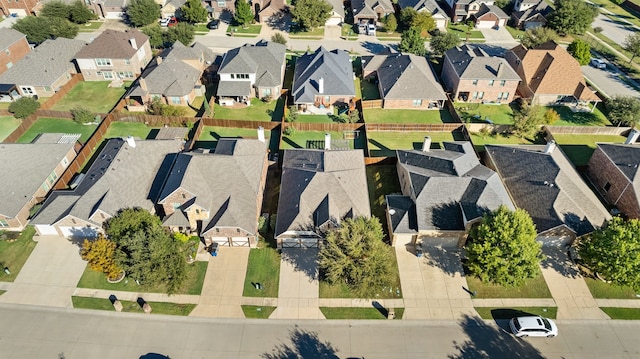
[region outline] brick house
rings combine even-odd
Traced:
[[[509,16],[496,5],[490,5],[483,3],[480,7],[479,11],[472,15],[472,18],[475,23],[475,28],[491,28],[496,26],[500,27],[505,26],[508,20],[509,20]]]
[[[14,12],[20,16],[35,15],[36,9],[40,4],[40,0],[15,0],[17,1],[9,0],[0,0],[0,15],[8,16]]]
[[[504,58],[489,55],[479,47],[474,47],[470,45],[465,45],[450,49],[445,52],[443,69],[441,78],[446,90],[452,94],[452,98],[456,101],[491,103],[510,103],[513,99],[520,80],[518,74],[512,69]]]
[[[355,25],[356,24],[363,23],[369,23],[376,24],[379,22],[384,22],[387,15],[394,14],[394,8],[390,0],[351,0],[351,7]]]
[[[547,25],[547,20],[553,9],[543,0],[519,0],[515,3],[513,12],[511,14],[511,24],[515,27],[524,30]]]
[[[617,207],[622,213],[630,218],[640,219],[640,186],[638,173],[640,162],[640,147],[634,144],[639,132],[632,131],[631,136],[632,141],[628,141],[624,144],[598,143],[588,165],[587,175],[600,195],[610,204]]]
[[[447,97],[441,85],[436,79],[432,69],[426,58],[410,54],[393,54],[389,55],[362,56],[362,62],[363,80],[368,81],[377,81],[379,91],[383,101],[382,107],[386,109],[441,109]]]
[[[124,31],[117,31],[108,29],[103,32],[89,44],[76,54],[75,60],[85,81],[125,80],[132,81],[140,75],[152,58],[152,54],[148,36],[135,29],[131,29]]]
[[[25,35],[15,30],[8,28],[0,28],[0,75],[2,74],[12,67],[31,51]]]
[[[186,153],[179,154],[164,186],[158,202],[165,214],[162,224],[174,231],[199,234],[207,245],[214,243],[223,246],[241,246],[256,247],[258,238],[258,222],[264,191],[268,166],[267,161],[267,145],[264,138],[264,130],[260,127],[257,139],[220,139],[214,152]]]
[[[450,10],[451,21],[456,22],[465,22],[472,19],[472,15],[473,15],[479,12],[482,4],[490,5],[494,5],[494,0],[445,0]]]
[[[42,202],[56,182],[76,156],[74,147],[80,135],[70,135],[49,133],[41,135],[31,143],[24,144],[10,143],[3,143],[0,147],[0,160],[4,163],[11,163],[11,170],[0,171],[0,197],[4,200],[0,202],[0,229],[15,230],[22,230],[28,222],[30,211],[35,204]]]
[[[436,23],[436,27],[441,30],[445,30],[450,20],[450,18],[446,11],[444,10],[436,0],[399,0],[397,3],[400,10],[405,8],[410,7],[414,9],[419,12],[425,11],[431,14],[433,19]]]

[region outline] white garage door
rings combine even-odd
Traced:
[[[490,28],[494,26],[495,26],[495,21],[478,21],[476,27],[479,28]]]
[[[97,237],[98,233],[97,229],[93,227],[68,227],[62,226],[58,228],[66,238],[93,238]]]
[[[218,243],[219,246],[229,246],[229,241],[228,237],[212,237],[212,241],[215,243]]]
[[[249,245],[249,238],[247,237],[232,237],[232,246],[241,246],[248,247]]]
[[[40,235],[58,235],[58,233],[54,226],[48,225],[36,225],[35,227],[37,231]]]
[[[326,21],[325,25],[328,26],[336,26],[341,24],[342,22],[342,18],[339,16],[332,16]]]

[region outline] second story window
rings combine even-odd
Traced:
[[[478,80],[473,80],[472,84],[474,85],[474,86],[478,84]]]
[[[493,86],[494,84],[494,80],[490,80],[489,82],[489,86]]]
[[[96,58],[95,61],[97,66],[111,66],[111,62],[110,59],[102,58]]]

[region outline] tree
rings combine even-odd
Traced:
[[[157,97],[154,97],[147,107],[147,111],[152,115],[165,116],[184,116],[186,113],[186,108],[179,106],[173,106],[163,103],[161,99]]]
[[[383,241],[384,235],[380,221],[375,217],[370,218],[358,217],[344,220],[338,228],[330,230],[326,237],[326,241],[319,254],[319,267],[324,279],[331,284],[344,283],[361,298],[371,298],[392,285],[393,281],[391,265],[391,250]]]
[[[166,32],[164,38],[164,42],[167,44],[172,44],[179,41],[186,46],[188,46],[194,41],[195,35],[195,26],[187,23],[178,23],[178,24],[169,28]]]
[[[536,242],[537,232],[534,224],[530,216],[525,210],[519,209],[512,211],[505,206],[501,206],[495,211],[485,214],[477,228],[471,232],[471,242],[466,245],[467,264],[468,269],[485,283],[492,283],[508,287],[521,286],[526,278],[534,278],[540,273],[539,264],[544,257],[541,251],[541,244]]]
[[[29,97],[21,97],[21,98],[9,104],[8,111],[12,113],[15,118],[22,119],[27,117],[35,113],[40,106],[39,102],[33,98]]]
[[[559,37],[555,30],[551,29],[551,28],[539,26],[531,29],[526,30],[521,40],[522,45],[530,49],[538,46],[549,41],[554,41]]]
[[[299,114],[298,109],[296,105],[295,105],[288,107],[288,112],[285,119],[286,122],[294,122],[298,120]]]
[[[153,23],[155,24],[148,25],[141,28],[141,32],[142,32],[149,37],[149,42],[151,47],[158,49],[164,47],[164,36],[165,32],[158,23]]]
[[[576,39],[568,46],[567,50],[579,63],[582,66],[589,64],[591,57],[590,49],[590,45],[586,42],[580,39]]]
[[[620,217],[613,217],[604,227],[582,238],[578,244],[578,250],[581,258],[586,266],[614,284],[632,287],[636,292],[640,291],[640,219],[631,219],[627,221]]]
[[[385,29],[388,33],[392,33],[393,32],[397,29],[398,25],[397,20],[394,14],[390,14],[386,16],[385,21]]]
[[[12,28],[25,34],[29,43],[39,44],[48,39],[54,39],[58,37],[73,38],[78,34],[78,26],[69,22],[69,21],[64,18],[54,17],[46,17],[42,16],[38,17],[32,16],[27,16],[16,21]]]
[[[284,45],[288,44],[287,43],[287,40],[284,35],[280,32],[277,32],[273,34],[270,41]]]
[[[623,44],[624,49],[632,54],[632,56],[629,61],[630,64],[636,56],[640,55],[640,33],[637,33],[637,32],[627,36]]]
[[[96,15],[84,5],[81,1],[77,0],[69,6],[69,14],[68,19],[74,23],[79,24],[84,24],[96,18]]]
[[[161,16],[160,8],[154,0],[132,0],[129,4],[126,9],[126,13],[131,23],[135,27],[140,27],[151,24],[158,21]]]
[[[192,24],[197,23],[201,23],[206,21],[208,17],[208,12],[203,6],[201,0],[187,0],[184,5],[180,9],[180,15],[181,19],[187,22]]]
[[[39,16],[48,17],[57,17],[67,19],[69,18],[69,6],[65,3],[58,0],[48,2],[43,5],[42,9],[39,14]]]
[[[434,35],[431,37],[430,46],[432,53],[437,56],[441,56],[448,50],[459,45],[461,41],[458,35],[452,32],[446,32],[436,31]]]
[[[606,106],[609,115],[609,119],[615,124],[636,127],[640,122],[640,99],[630,96],[614,96],[606,101]]]
[[[115,279],[120,275],[121,270],[116,263],[115,256],[116,244],[100,235],[96,240],[92,241],[85,239],[82,245],[80,252],[82,259],[86,260],[92,270],[102,272],[110,279]]]
[[[186,264],[184,250],[184,246],[164,229],[159,218],[141,208],[128,208],[119,211],[115,216],[110,218],[104,225],[107,237],[116,244],[115,255],[116,264],[127,272],[129,276],[141,284],[147,284],[151,286],[160,285],[166,285],[167,293],[172,294],[176,292],[182,284],[186,275]]]
[[[548,108],[544,113],[544,122],[547,124],[552,124],[557,121],[561,119],[561,118],[558,112],[551,108]]]
[[[59,37],[67,38],[72,39],[76,37],[79,30],[78,26],[63,18],[57,18],[53,17],[51,18],[47,18],[52,39]]]
[[[522,99],[519,104],[519,108],[514,112],[514,124],[512,128],[514,134],[523,138],[532,136],[537,133],[541,125],[546,123],[547,119],[544,114],[540,106],[532,106]]]
[[[93,122],[94,120],[94,116],[92,112],[85,108],[79,106],[74,108],[70,111],[73,117],[73,120],[81,124]]]
[[[236,0],[236,8],[234,18],[237,23],[243,26],[243,28],[247,26],[254,18],[250,3],[245,0]]]
[[[412,7],[404,7],[400,12],[399,20],[399,24],[402,30],[405,31],[411,28],[412,26],[413,18],[419,13]]]
[[[598,9],[593,5],[581,0],[555,0],[554,3],[555,10],[551,14],[548,22],[548,26],[554,29],[559,35],[576,34],[583,34],[591,25],[598,13]]]
[[[411,21],[411,27],[415,27],[419,29],[422,36],[425,36],[436,28],[436,24],[430,12],[425,11],[421,11],[414,15]]]
[[[420,56],[424,56],[426,54],[426,50],[425,46],[424,39],[420,34],[420,30],[418,28],[412,27],[411,28],[403,32],[401,36],[401,40],[399,46],[399,51],[407,53],[412,53]]]
[[[358,109],[354,109],[348,112],[348,123],[357,123],[359,120],[360,122],[360,114]]]
[[[294,21],[295,21],[303,28],[311,30],[317,27],[323,26],[330,17],[331,15],[332,7],[326,0],[296,0],[295,6],[291,12]]]

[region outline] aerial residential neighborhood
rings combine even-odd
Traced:
[[[15,330],[0,330],[0,352],[13,357],[177,358],[206,357],[320,358],[498,357],[640,357],[634,334],[640,321],[640,187],[637,176],[640,159],[640,1],[580,0],[263,1],[139,0],[112,1],[0,0],[0,209],[0,329],[15,324]],[[177,335],[186,331],[208,334],[212,345],[201,349],[192,335]],[[65,323],[65,331],[44,337],[53,322]],[[416,347],[423,333],[434,343]]]

